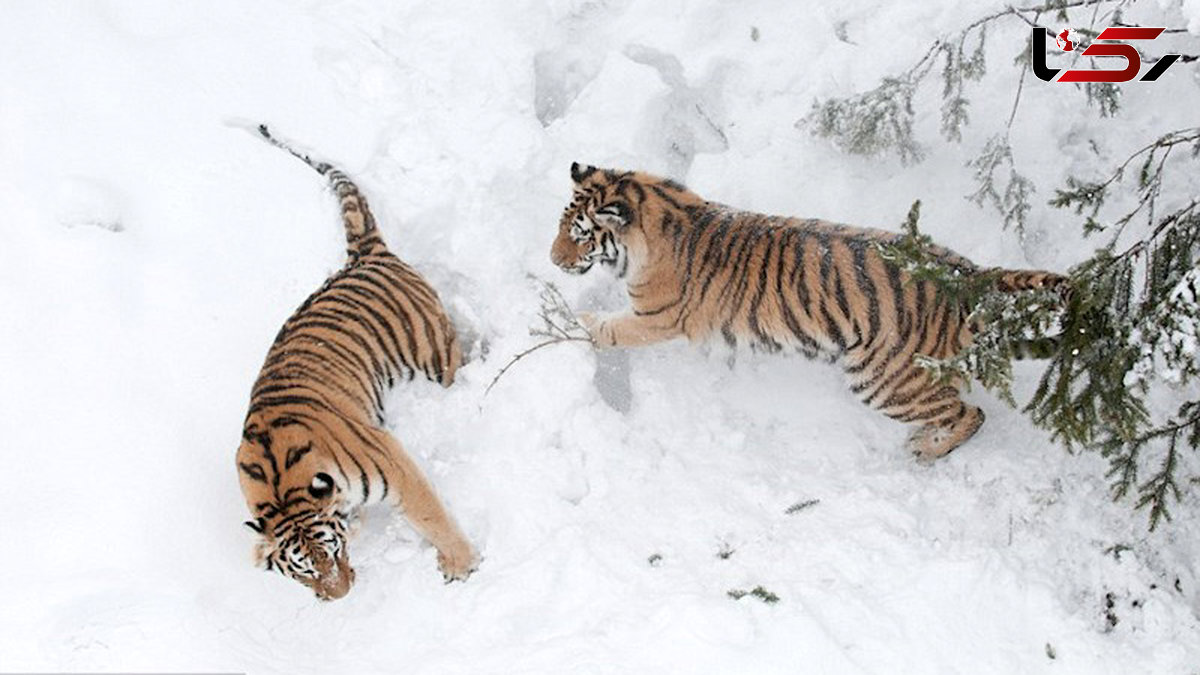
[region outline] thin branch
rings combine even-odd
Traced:
[[[1160,148],[1169,148],[1181,144],[1200,140],[1200,127],[1193,127],[1174,131],[1164,135],[1136,151],[1123,162],[1102,185],[1104,187],[1121,178],[1124,171],[1132,161],[1147,152]]]
[[[549,345],[567,342],[594,342],[585,327],[581,324],[561,293],[552,283],[530,276],[542,286],[540,293],[541,305],[538,315],[542,322],[542,326],[530,328],[530,336],[547,338],[545,340],[516,354],[496,375],[485,390],[484,394],[485,398],[505,373],[521,359]]]
[[[1010,5],[1004,9],[983,17],[970,24],[963,30],[967,32],[983,24],[1008,15],[1015,16],[1033,27],[1037,27],[1036,21],[1042,12],[1053,10],[1062,10],[1091,5],[1098,6],[1108,0],[1075,0],[1077,1],[1060,4],[1049,2],[1043,5],[1015,8]],[[1024,14],[1035,14],[1035,18],[1032,23]]]
[[[1182,420],[1178,420],[1171,423],[1150,431],[1134,439],[1130,442],[1135,444],[1140,445],[1152,440],[1162,437],[1168,434],[1176,436],[1181,432],[1192,427],[1200,425],[1200,407],[1197,407],[1196,411],[1189,416],[1185,416]]]
[[[1040,11],[1037,12],[1032,20],[1028,18],[1017,10],[1010,7],[1009,13],[1021,20],[1031,27],[1035,28],[1042,27],[1036,22],[1039,20],[1041,13]]]
[[[1014,97],[1013,104],[1006,127],[1007,129],[1011,129],[1013,123],[1019,106],[1026,76],[1031,68],[1031,64],[1027,62],[1023,64],[1016,93]],[[1032,22],[1028,22],[1036,28],[1036,21],[1042,16],[1040,11],[1035,16]],[[1024,19],[1022,15],[1018,14],[1018,16]]]
[[[562,337],[547,340],[537,344],[515,355],[496,375],[485,390],[484,397],[486,397],[501,378],[512,366],[525,357],[538,350],[550,345],[573,341],[586,342],[590,343],[593,341],[589,338],[575,337]]]

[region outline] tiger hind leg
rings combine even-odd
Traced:
[[[984,413],[978,408],[961,401],[959,384],[934,381],[926,371],[912,360],[911,353],[900,349],[889,349],[886,344],[872,349],[858,350],[847,355],[844,365],[851,382],[851,389],[867,405],[900,422],[920,425],[909,438],[907,446],[922,462],[930,462],[949,453],[974,435],[984,421]]]

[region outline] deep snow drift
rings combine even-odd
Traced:
[[[935,467],[918,466],[901,448],[906,429],[859,405],[835,368],[799,359],[705,351],[677,343],[599,356],[577,343],[547,348],[517,364],[484,399],[484,390],[509,357],[532,344],[540,278],[555,282],[577,306],[620,308],[617,282],[602,272],[567,279],[547,259],[574,161],[672,174],[708,198],[750,209],[895,228],[914,198],[924,200],[923,228],[979,263],[1064,270],[1090,255],[1074,219],[1041,205],[1069,172],[1100,173],[1163,130],[1195,122],[1196,66],[1176,65],[1157,86],[1130,86],[1121,118],[1102,119],[1068,88],[1028,82],[1012,134],[1022,168],[1041,188],[1024,241],[962,197],[974,189],[964,164],[1007,119],[1019,72],[1009,65],[1028,33],[1017,21],[990,35],[989,75],[973,96],[972,121],[960,146],[937,139],[936,104],[921,107],[922,165],[848,157],[794,126],[816,98],[858,92],[916,61],[933,39],[984,12],[955,2],[711,3],[607,1],[476,3],[55,1],[5,4],[0,23],[0,374],[5,476],[0,494],[0,670],[100,671],[397,672],[1193,672],[1200,660],[1200,534],[1190,499],[1174,524],[1148,534],[1144,515],[1109,501],[1101,458],[1064,452],[1020,415],[978,389],[972,396],[990,418],[977,437]],[[442,585],[432,551],[402,519],[374,511],[351,550],[360,578],[347,599],[323,605],[297,584],[253,569],[233,460],[250,386],[279,324],[342,260],[336,204],[318,176],[292,158],[224,125],[231,118],[259,120],[341,164],[366,190],[393,250],[427,274],[476,343],[452,390],[420,384],[398,388],[389,407],[393,430],[421,463],[485,560],[467,583]],[[1029,394],[1038,366],[1022,364],[1017,393]],[[1188,18],[1167,4],[1149,15],[1182,26]],[[761,587],[779,601],[728,595]]]

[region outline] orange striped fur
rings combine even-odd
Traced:
[[[574,164],[571,170],[575,193],[564,213],[551,252],[552,261],[565,271],[582,275],[598,263],[612,268],[626,283],[632,311],[603,319],[587,314],[580,317],[600,348],[643,345],[679,337],[700,341],[719,336],[731,345],[741,344],[769,351],[790,350],[840,361],[854,391],[864,402],[896,420],[919,425],[910,439],[910,448],[926,461],[946,454],[974,435],[985,418],[981,410],[960,400],[959,384],[938,384],[914,361],[918,354],[944,360],[970,343],[969,308],[949,300],[929,281],[919,281],[880,254],[878,244],[898,241],[902,235],[880,230],[738,211],[706,200],[674,182],[643,173],[605,170]],[[996,288],[1005,292],[1061,285],[1066,278],[1041,271],[1001,271]],[[965,274],[982,272],[974,263],[947,249],[937,248],[936,255]]]
[[[438,498],[427,479],[395,438],[382,428],[384,388],[418,373],[449,387],[462,360],[456,333],[435,292],[416,271],[387,250],[363,195],[345,173],[293,151],[260,126],[259,132],[270,142],[294,154],[327,178],[340,201],[349,261],[302,304],[280,329],[253,389],[237,458],[240,486],[254,519],[246,523],[261,535],[257,553],[259,563],[299,581],[325,601],[346,595],[355,579],[346,551],[347,531],[358,507],[384,501],[404,511],[411,522],[437,549],[440,568],[447,579],[465,579],[478,563],[476,554]]]

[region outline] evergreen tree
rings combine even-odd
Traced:
[[[919,201],[905,223],[906,238],[882,251],[918,278],[931,280],[969,305],[977,332],[973,344],[949,360],[919,359],[937,378],[976,380],[1014,406],[1011,360],[1023,355],[1050,357],[1034,394],[1023,410],[1067,447],[1095,450],[1107,458],[1114,499],[1129,498],[1137,508],[1148,507],[1150,528],[1171,519],[1170,507],[1200,483],[1200,386],[1200,199],[1189,196],[1186,180],[1200,168],[1200,126],[1167,132],[1132,154],[1102,180],[1091,181],[1070,177],[1048,203],[1079,215],[1086,235],[1106,238],[1093,256],[1070,271],[1069,289],[1064,296],[1050,291],[998,293],[988,275],[966,276],[928,254],[929,239],[918,230]],[[938,40],[914,67],[863,95],[819,102],[801,123],[849,153],[871,155],[895,152],[904,163],[919,161],[924,152],[913,135],[913,97],[939,57],[942,63],[941,133],[950,142],[961,142],[961,127],[969,121],[967,86],[985,75],[984,44],[989,23],[1016,19],[1036,28],[1044,14],[1066,22],[1070,9],[1085,8],[1093,24],[1079,31],[1085,45],[1097,35],[1096,24],[1122,25],[1121,3],[1108,0],[1051,1],[1041,5],[1007,9],[978,19],[950,38]],[[1007,226],[1023,232],[1035,186],[1015,168],[1008,131],[1018,108],[1033,45],[1015,60],[1023,71],[1006,129],[992,137],[977,157],[968,163],[979,187],[968,199],[997,209]],[[1086,98],[1104,117],[1119,113],[1120,89],[1111,83],[1084,87]],[[1114,217],[1109,206],[1130,199],[1134,207]]]

